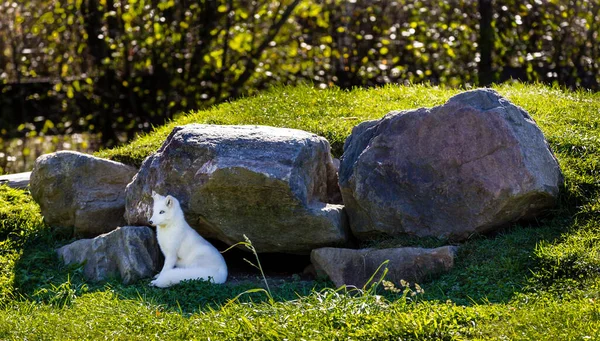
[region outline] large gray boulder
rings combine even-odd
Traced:
[[[124,226],[92,239],[80,239],[57,250],[58,256],[66,265],[77,264],[84,264],[83,272],[86,279],[95,282],[120,277],[124,284],[129,284],[143,278],[148,278],[158,271],[160,266],[160,251],[154,233],[149,227],[141,226]]]
[[[397,287],[401,280],[410,282],[420,282],[428,280],[449,271],[454,265],[454,258],[458,248],[454,246],[446,246],[433,249],[428,249],[412,247],[407,247],[384,249],[364,249],[324,248],[316,249],[311,252],[311,260],[318,274],[326,274],[337,287],[344,285],[362,288],[371,279],[370,285],[381,280],[385,269],[389,270],[384,280],[393,282]],[[388,260],[387,265],[381,265]]]
[[[189,224],[205,237],[218,239],[228,244],[244,241],[244,234],[249,238],[258,252],[280,252],[306,254],[317,247],[347,244],[348,238],[345,215],[342,205],[330,204],[339,190],[336,171],[331,158],[329,144],[324,138],[300,130],[258,126],[225,126],[193,124],[175,128],[159,150],[144,161],[134,180],[126,188],[126,219],[130,225],[147,225],[152,209],[152,190],[163,195],[170,194],[179,200]]]
[[[46,223],[64,233],[78,236],[93,237],[110,231],[119,226],[125,225],[124,215],[125,209],[125,188],[134,176],[137,170],[133,167],[81,153],[69,151],[62,151],[54,153],[43,155],[37,159],[30,178],[30,188],[33,198],[39,204]]]
[[[558,164],[541,131],[527,112],[513,104],[493,90],[481,89],[462,93],[453,97],[442,106],[390,113],[380,120],[364,122],[355,127],[345,144],[340,168],[339,179],[343,198],[349,217],[352,232],[359,238],[368,238],[376,234],[430,236],[462,240],[474,233],[483,233],[523,218],[531,218],[555,205],[563,178]]]

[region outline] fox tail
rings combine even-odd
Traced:
[[[225,282],[227,277],[227,269],[201,268],[173,268],[160,275],[155,284],[160,287],[165,287],[177,284],[183,281],[200,279],[210,281],[216,284],[221,284]]]

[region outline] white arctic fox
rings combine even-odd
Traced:
[[[150,224],[156,227],[158,244],[165,257],[164,267],[150,284],[162,288],[176,284],[184,280],[201,279],[207,280],[211,279],[215,284],[225,283],[228,272],[224,258],[216,248],[191,228],[185,220],[183,212],[177,199],[169,195],[165,197],[153,192],[152,197],[154,201],[153,208],[153,214],[150,220]]]

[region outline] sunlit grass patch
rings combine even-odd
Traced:
[[[353,126],[365,120],[380,118],[391,110],[408,109],[441,104],[458,91],[419,85],[409,87],[389,86],[373,89],[363,89],[359,88],[348,91],[337,89],[319,90],[309,86],[291,87],[277,87],[253,97],[245,98],[181,116],[165,126],[158,127],[155,131],[142,136],[125,146],[99,152],[98,156],[104,157],[139,166],[145,157],[156,151],[175,126],[192,123],[265,125],[301,129],[323,136],[329,140],[334,156],[340,157],[343,145]]]
[[[11,188],[5,185],[0,185],[0,240],[6,239],[11,234],[15,234],[20,235],[28,232],[42,224],[42,218],[40,214],[39,206],[33,200],[30,196],[26,195],[24,191]]]

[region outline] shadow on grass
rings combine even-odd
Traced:
[[[563,186],[560,191],[559,204],[554,211],[534,222],[515,224],[494,234],[479,236],[469,239],[460,246],[452,271],[424,285],[425,293],[424,298],[430,300],[451,301],[463,305],[494,303],[506,303],[517,294],[547,288],[566,279],[579,281],[587,277],[596,275],[598,271],[589,271],[593,268],[600,270],[600,260],[589,256],[594,249],[594,240],[582,238],[577,239],[579,234],[586,234],[600,224],[595,210],[590,209],[590,204],[596,201],[600,188],[597,182],[582,192],[583,183],[568,178],[564,183],[577,184],[576,189]]]
[[[150,279],[141,280],[131,285],[123,285],[117,277],[98,283],[86,282],[83,275],[83,266],[65,266],[58,259],[55,249],[70,242],[72,240],[56,239],[48,232],[36,236],[29,240],[24,241],[20,256],[14,267],[14,297],[51,304],[67,305],[75,298],[86,293],[103,292],[109,291],[115,294],[119,299],[134,300],[158,306],[162,309],[188,314],[208,309],[216,309],[235,299],[240,302],[262,302],[270,299],[266,293],[255,289],[265,289],[264,282],[258,271],[241,259],[255,260],[253,254],[241,251],[229,251],[226,257],[230,270],[230,277],[225,285],[217,285],[202,281],[187,281],[173,287],[164,289],[149,286]],[[286,301],[293,300],[330,286],[331,282],[311,279],[301,272],[308,261],[308,256],[267,255],[261,262],[267,267],[266,274],[273,301]],[[291,269],[285,271],[281,269],[287,262]]]
[[[188,314],[208,309],[216,309],[239,296],[239,302],[261,302],[270,300],[263,291],[241,294],[258,288],[266,288],[257,270],[253,272],[247,268],[243,269],[230,258],[229,262],[233,280],[224,285],[215,285],[201,281],[191,281],[166,289],[148,287],[149,279],[130,285],[123,285],[117,278],[101,283],[86,283],[81,267],[66,267],[60,263],[54,250],[69,241],[54,239],[49,233],[40,235],[24,243],[22,254],[14,269],[14,289],[19,296],[27,299],[46,303],[69,302],[69,296],[76,297],[85,293],[111,291],[120,299],[137,300],[142,303],[156,305],[164,309]],[[515,294],[523,291],[537,263],[534,254],[536,246],[543,241],[551,244],[566,228],[574,223],[566,218],[556,217],[542,222],[537,226],[514,226],[494,236],[478,237],[464,243],[459,250],[454,269],[449,273],[421,286],[426,290],[422,300],[450,300],[462,305],[490,302],[508,302]],[[329,281],[306,280],[298,274],[286,273],[277,270],[266,259],[263,263],[267,270],[267,276],[274,301],[287,301],[296,299],[332,285]],[[253,260],[253,255],[245,253],[247,260]]]
[[[511,300],[515,295],[531,288],[532,282],[532,276],[539,266],[539,261],[536,256],[536,248],[541,242],[554,243],[574,223],[571,219],[557,217],[536,225],[514,225],[492,236],[478,236],[468,240],[460,246],[455,262],[455,266],[452,271],[430,282],[423,285],[425,292],[425,299],[442,301],[451,300],[456,303],[462,305],[493,303],[505,303]]]

